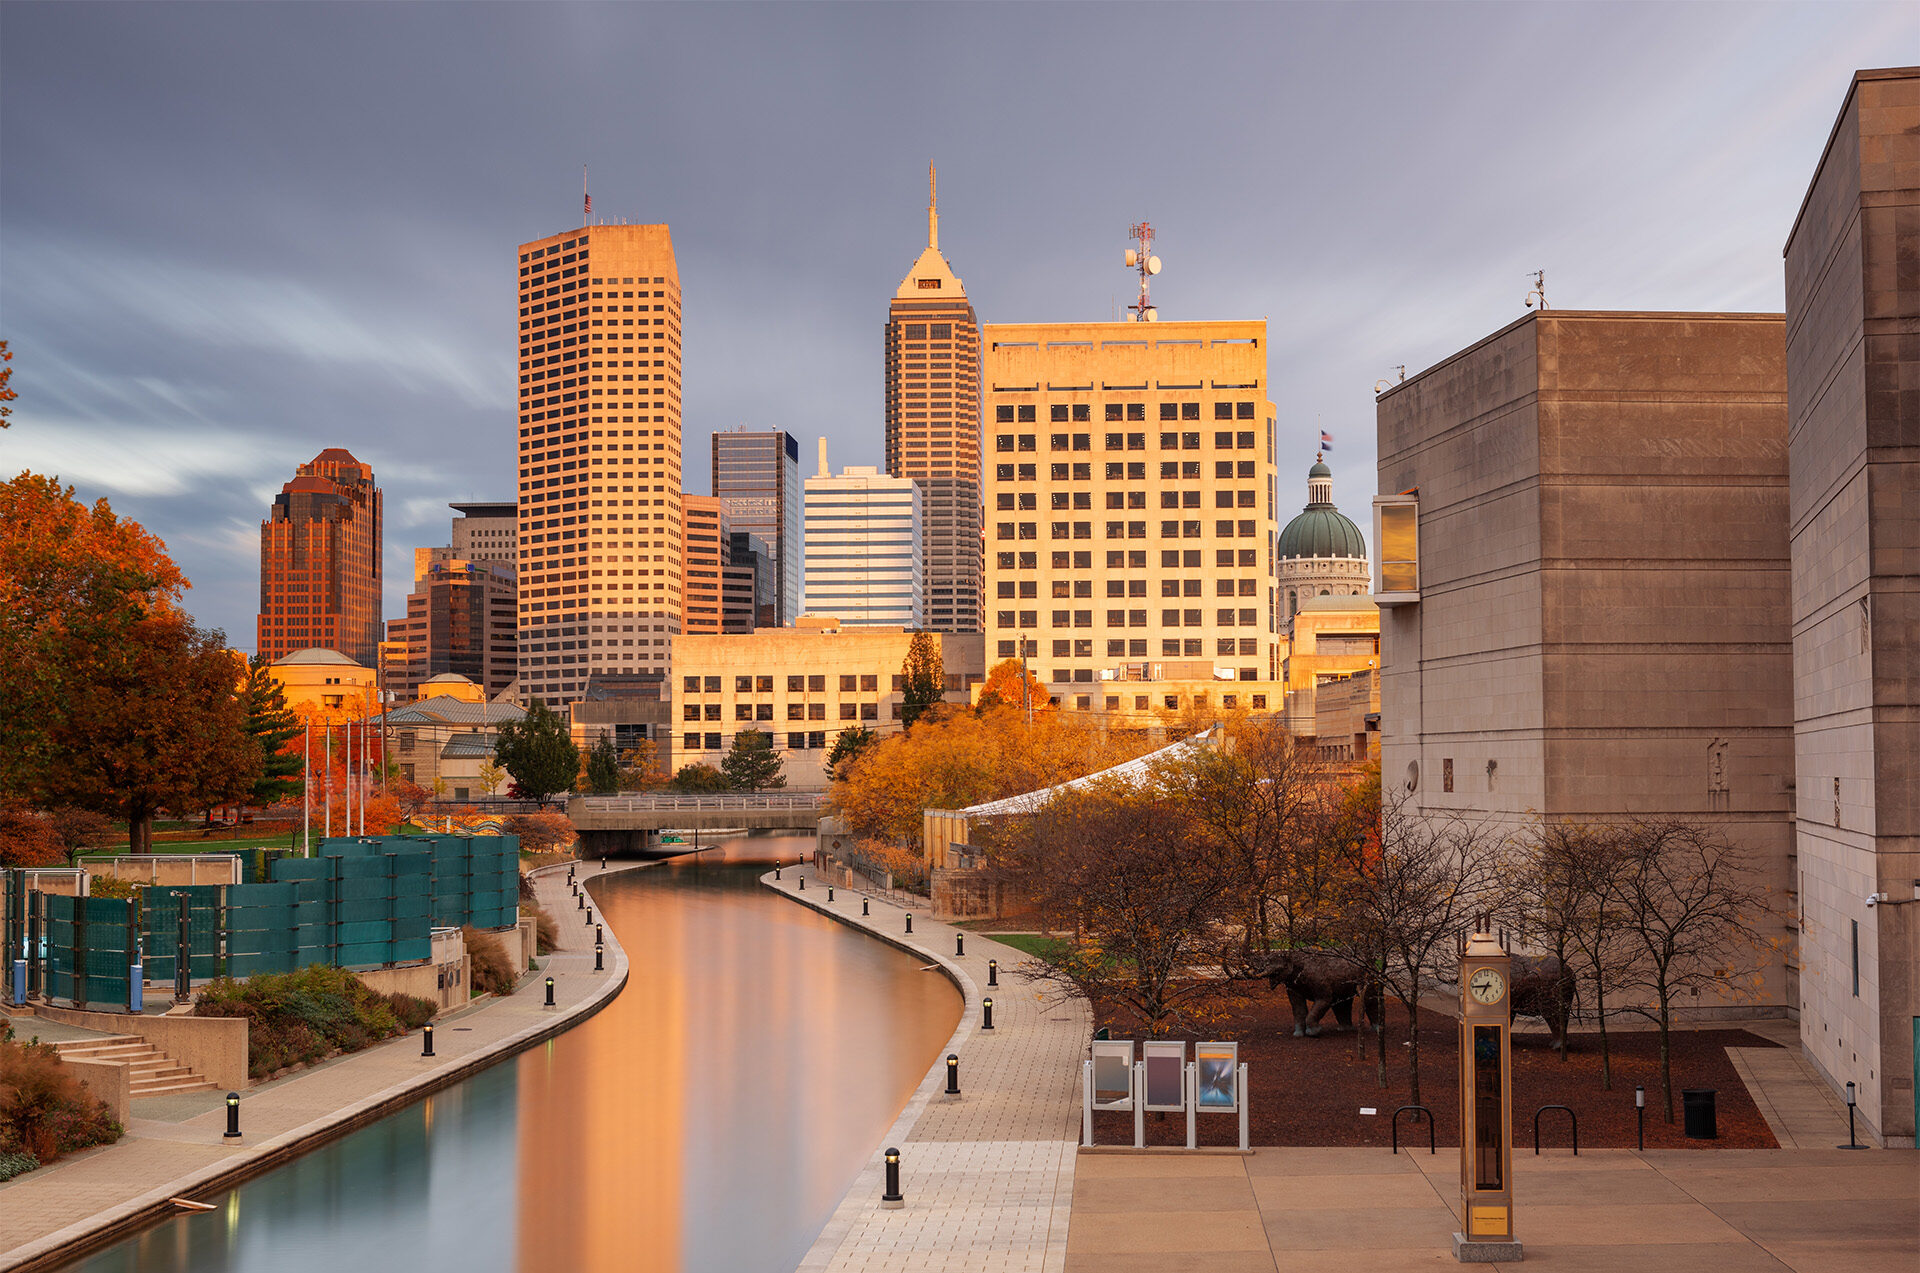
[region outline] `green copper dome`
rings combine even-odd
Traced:
[[[1363,560],[1367,558],[1366,544],[1359,528],[1336,508],[1331,499],[1332,474],[1330,469],[1318,456],[1309,473],[1309,504],[1281,532],[1278,543],[1279,558],[1329,558]]]

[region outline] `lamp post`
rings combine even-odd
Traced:
[[[882,1197],[881,1206],[886,1209],[900,1209],[905,1205],[900,1183],[900,1151],[894,1147],[888,1147],[885,1153],[885,1190]]]
[[[1841,1149],[1858,1150],[1868,1148],[1857,1143],[1855,1127],[1855,1114],[1857,1094],[1855,1081],[1849,1081],[1845,1084],[1849,1130],[1849,1142],[1837,1147]]]
[[[1645,1089],[1643,1085],[1636,1085],[1635,1092],[1636,1123],[1637,1133],[1637,1149],[1644,1152],[1644,1125]]]

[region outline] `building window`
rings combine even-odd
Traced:
[[[1442,769],[1443,792],[1454,792],[1454,764],[1452,758],[1443,758]]]
[[[1858,998],[1860,993],[1859,925],[1857,920],[1852,920],[1851,925],[1851,958],[1852,980],[1852,996]]]

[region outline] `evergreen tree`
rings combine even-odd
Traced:
[[[721,769],[733,789],[749,791],[786,787],[786,779],[782,772],[783,760],[773,749],[773,738],[765,732],[750,728],[735,735],[732,747],[722,761]]]
[[[618,790],[620,777],[618,757],[609,734],[602,733],[588,755],[586,766],[586,779],[589,790],[596,794],[611,794]]]
[[[844,776],[846,768],[878,740],[873,731],[863,726],[855,725],[842,730],[836,736],[827,756],[827,770],[830,778],[838,779]]]
[[[243,695],[246,712],[245,730],[260,747],[262,755],[262,775],[255,784],[250,797],[254,805],[267,806],[292,797],[299,791],[298,777],[303,771],[303,755],[297,751],[283,751],[287,743],[300,736],[303,726],[288,705],[281,687],[268,671],[268,663],[264,656],[256,655],[249,663],[247,683]]]
[[[674,776],[670,785],[678,791],[693,793],[723,791],[729,788],[728,778],[720,770],[703,763],[693,763],[682,767]]]
[[[918,632],[913,635],[902,669],[902,694],[901,719],[903,728],[909,728],[930,708],[941,701],[944,689],[944,668],[938,644],[931,633]]]
[[[495,746],[495,757],[506,769],[524,796],[543,803],[553,795],[568,788],[578,775],[580,762],[579,750],[571,741],[566,722],[539,699],[533,699],[523,720],[504,722],[500,728]]]

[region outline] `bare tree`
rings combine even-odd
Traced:
[[[1708,829],[1680,819],[1638,820],[1622,828],[1624,859],[1611,887],[1622,933],[1635,955],[1621,988],[1643,992],[1649,1000],[1627,1008],[1654,1021],[1658,1028],[1663,1104],[1667,1123],[1674,1122],[1670,1039],[1674,1001],[1709,989],[1738,995],[1758,992],[1761,972],[1775,944],[1765,929],[1766,918],[1776,912],[1766,889],[1756,883],[1744,855]]]

